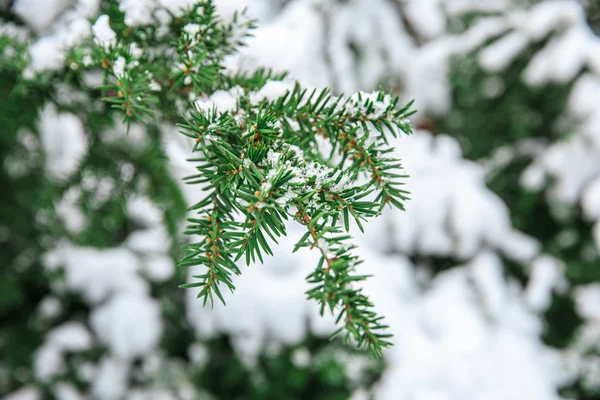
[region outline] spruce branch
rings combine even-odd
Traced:
[[[295,251],[302,247],[317,248],[321,251],[321,262],[307,280],[314,285],[307,295],[321,304],[321,314],[327,307],[336,314],[341,327],[334,336],[345,330],[344,341],[355,340],[358,346],[367,348],[374,356],[380,356],[383,348],[390,345],[387,327],[373,309],[373,305],[358,285],[368,276],[355,274],[355,267],[362,262],[350,252],[355,248],[344,231],[349,231],[351,217],[362,230],[362,222],[381,213],[382,204],[401,205],[406,192],[396,187],[404,176],[398,173],[399,161],[389,156],[386,133],[398,134],[400,129],[410,133],[410,126],[404,117],[407,109],[400,112],[385,103],[381,115],[370,117],[372,103],[337,96],[333,98],[323,95],[309,94],[297,85],[277,98],[257,100],[257,92],[240,90],[229,92],[236,97],[234,109],[223,112],[216,109],[199,109],[191,113],[192,119],[181,125],[183,134],[195,139],[194,150],[203,153],[198,159],[206,161],[197,167],[199,174],[192,177],[197,183],[206,183],[208,191],[218,186],[244,221],[235,225],[243,231],[235,234],[238,239],[230,249],[236,248],[235,261],[245,256],[246,264],[264,260],[264,256],[273,254],[270,242],[277,243],[277,238],[286,234],[283,220],[292,219],[306,227],[307,232],[296,245]],[[345,148],[338,145],[338,158],[324,159],[317,146],[318,128],[332,133],[332,147],[338,143],[341,129],[354,135],[354,140]],[[203,286],[203,296],[211,289],[218,290],[218,279],[207,281],[208,274],[199,277],[201,282],[186,286]],[[211,264],[197,251],[189,254],[185,265],[206,265],[210,272]],[[357,133],[366,123],[375,124],[384,119],[391,124],[387,131],[366,125],[367,131]],[[344,156],[350,153],[355,158],[357,153],[365,156],[366,162],[347,162]],[[394,104],[396,98],[386,99],[380,91],[375,98],[382,102]],[[361,184],[356,183],[361,174],[369,176],[368,182]],[[291,128],[295,120],[299,126]],[[231,290],[230,280],[225,283]]]
[[[320,263],[306,279],[313,287],[305,294],[319,303],[321,315],[329,308],[340,327],[331,338],[343,334],[343,342],[354,341],[378,358],[391,343],[385,325],[360,285],[369,276],[357,274],[356,267],[363,262],[355,255],[349,232],[352,220],[362,231],[365,220],[380,215],[386,204],[402,209],[408,193],[402,188],[404,177],[400,161],[393,157],[389,138],[412,133],[410,120],[412,102],[400,108],[398,96],[378,90],[374,93],[358,93],[352,96],[333,95],[327,90],[308,89],[284,79],[285,75],[266,70],[231,74],[225,71],[223,59],[234,53],[254,26],[254,22],[238,13],[229,25],[219,20],[212,0],[197,3],[169,26],[175,40],[167,40],[149,27],[111,30],[106,19],[99,19],[95,26],[97,32],[94,49],[83,47],[73,53],[82,63],[105,70],[104,101],[123,112],[123,119],[129,123],[131,119],[173,121],[177,114],[184,114],[177,124],[182,134],[190,138],[196,173],[186,178],[185,183],[199,186],[204,197],[189,209],[197,215],[189,218],[186,233],[197,239],[187,245],[179,267],[203,266],[204,271],[182,287],[200,289],[198,295],[204,302],[225,301],[224,288],[234,291],[233,277],[241,273],[236,263],[243,258],[247,265],[271,256],[279,238],[286,235],[286,221],[296,222],[307,230],[293,250],[305,247],[321,251]]]
[[[308,298],[313,299],[319,302],[321,316],[327,306],[333,312],[337,312],[336,324],[342,322],[342,326],[331,335],[331,340],[346,330],[342,342],[347,343],[352,339],[356,340],[358,348],[365,347],[376,357],[381,357],[383,348],[393,345],[387,340],[392,335],[381,332],[389,327],[380,323],[382,319],[372,310],[373,305],[360,289],[354,286],[370,276],[353,274],[355,266],[363,262],[349,252],[356,247],[345,242],[351,237],[342,234],[341,229],[337,226],[327,226],[327,219],[318,225],[318,216],[311,218],[302,205],[297,203],[298,210],[296,214],[297,220],[308,228],[311,240],[307,241],[306,237],[298,243],[296,249],[303,246],[310,246],[310,248],[318,248],[321,253],[321,257],[316,269],[307,278],[308,282],[316,285],[307,292]]]

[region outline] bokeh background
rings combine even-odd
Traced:
[[[393,142],[406,170],[411,198],[405,211],[388,210],[356,236],[364,263],[360,268],[373,275],[366,289],[391,326],[395,345],[379,361],[327,337],[334,330],[331,317],[319,318],[316,306],[305,300],[305,277],[316,264],[317,256],[310,252],[290,254],[299,233],[293,229],[266,264],[244,267],[226,307],[203,308],[194,291],[177,288],[189,272],[176,269],[187,205],[198,199],[197,188],[182,186],[180,178],[192,172],[188,144],[172,125],[133,125],[128,135],[116,116],[98,98],[99,72],[78,73],[67,58],[67,48],[90,33],[90,25],[103,13],[134,26],[175,17],[189,0],[0,0],[0,397],[9,400],[63,399],[276,399],[505,400],[600,399],[600,37],[600,2],[592,0],[217,0],[223,19],[246,6],[259,25],[246,48],[227,62],[232,70],[266,67],[285,72],[307,85],[328,86],[338,94],[372,90],[380,85],[414,101],[419,112],[411,119],[418,132]]]

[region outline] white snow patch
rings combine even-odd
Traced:
[[[46,0],[42,1],[36,0],[17,0],[13,5],[13,11],[37,32],[41,32],[47,30],[56,18],[66,9],[70,2],[70,0]]]
[[[171,278],[175,271],[175,263],[170,256],[158,253],[160,254],[151,254],[146,261],[142,263],[142,267],[144,271],[151,280],[157,282],[163,282]]]
[[[113,294],[122,292],[142,294],[149,292],[148,283],[141,278],[137,273],[139,266],[139,262],[136,256],[129,250],[122,248],[105,249],[101,250],[93,248],[84,248],[66,244],[55,249],[45,255],[45,264],[47,268],[64,267],[67,286],[74,291],[79,292],[88,303],[96,304],[106,299]]]
[[[294,86],[293,82],[287,81],[276,81],[270,80],[262,87],[257,91],[249,94],[250,103],[254,105],[258,105],[262,100],[273,101],[283,96],[288,92],[292,91]]]
[[[124,21],[126,25],[131,26],[144,25],[152,23],[152,13],[155,7],[155,0],[120,0],[119,5],[119,10],[125,13],[125,17]]]
[[[490,71],[500,71],[507,67],[524,48],[528,42],[527,38],[520,32],[513,32],[503,36],[503,37],[487,47],[479,53],[479,61],[483,67]]]
[[[531,272],[527,286],[524,294],[526,302],[531,309],[535,311],[542,312],[550,306],[552,297],[552,290],[558,288],[561,283],[561,278],[563,275],[563,264],[558,260],[549,256],[542,256],[533,261],[531,268]]]
[[[101,15],[96,21],[92,28],[92,32],[94,36],[94,39],[97,44],[102,47],[108,52],[112,48],[116,46],[116,33],[112,29],[109,24],[109,19],[108,15]]]
[[[41,141],[45,156],[45,166],[48,172],[53,179],[63,180],[68,178],[76,171],[80,164],[81,160],[87,152],[87,142],[82,122],[78,117],[70,113],[58,113],[52,105],[48,104],[43,109],[39,125]]]
[[[228,90],[223,90],[215,91],[210,97],[197,100],[194,104],[197,110],[200,111],[208,112],[215,108],[221,112],[234,111],[237,107],[239,98],[244,94],[243,89],[238,86],[236,86]]]
[[[101,342],[109,347],[112,354],[127,360],[142,356],[152,351],[158,344],[163,332],[163,324],[160,304],[155,300],[147,296],[135,294],[122,294],[113,297],[107,302],[94,309],[90,317],[90,323]]]
[[[40,393],[38,388],[30,387],[25,387],[15,392],[8,394],[5,400],[40,400]]]
[[[129,373],[130,368],[127,362],[116,358],[110,358],[106,357],[101,362],[93,383],[92,384],[91,391],[92,397],[101,400],[110,400],[122,398],[126,391],[128,385]]]
[[[86,397],[77,390],[73,384],[67,383],[61,383],[56,384],[53,390],[54,395],[57,400],[84,400]]]
[[[596,283],[594,284],[590,284],[578,287],[575,291],[575,299],[578,313],[585,318],[600,321],[600,284]]]
[[[71,321],[63,324],[51,330],[46,337],[47,343],[54,347],[63,351],[81,351],[89,348],[92,344],[92,338],[89,332],[82,323]]]
[[[47,382],[54,376],[59,375],[65,371],[65,364],[61,350],[55,346],[49,344],[45,344],[36,350],[34,355],[33,366],[35,377],[42,382]]]

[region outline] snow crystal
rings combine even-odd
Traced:
[[[279,159],[281,155],[281,153],[275,151],[271,148],[269,148],[266,159],[267,162],[274,166],[277,164]]]
[[[277,199],[276,202],[280,205],[285,207],[289,207],[291,201],[296,195],[295,193],[291,191],[283,192],[283,196]],[[295,183],[294,180],[296,179],[293,179],[289,182]]]
[[[342,174],[342,176],[338,183],[334,183],[329,189],[333,192],[340,192],[347,189],[351,186],[350,181],[351,183],[351,179],[349,175],[350,174],[340,172],[340,170],[338,170],[335,175],[330,179],[333,183],[337,178],[338,175]]]
[[[360,113],[364,115],[370,119],[379,119],[385,112],[389,106],[391,101],[391,97],[389,95],[385,95],[382,100],[378,100],[379,92],[373,92],[367,93],[360,91],[350,97],[354,103]],[[372,102],[373,111],[368,114],[365,113],[365,109],[363,106],[366,101]],[[354,111],[349,111],[350,114],[354,114]]]
[[[268,182],[263,182],[260,187],[260,192],[264,193],[268,193],[272,188],[272,183]]]
[[[130,359],[147,354],[156,347],[162,335],[163,327],[160,305],[157,301],[143,295],[131,294],[121,294],[111,298],[108,302],[97,307],[93,310],[90,319],[91,325],[101,342],[108,346],[113,354],[123,359]]]

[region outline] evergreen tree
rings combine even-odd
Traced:
[[[339,398],[545,398],[598,398],[599,239],[598,78],[597,3],[588,0],[399,2],[394,0],[265,0],[250,2],[250,13],[261,16],[259,29],[239,5],[246,2],[169,0],[80,0],[76,2],[19,0],[0,3],[0,84],[3,90],[0,181],[7,194],[0,197],[0,257],[5,266],[0,278],[0,397],[21,398]],[[418,129],[411,137],[407,103],[413,97],[420,112],[411,118]],[[372,351],[368,353],[328,338],[334,333]],[[392,92],[342,94],[373,90],[381,85]]]
[[[314,287],[306,294],[320,303],[321,313],[335,311],[343,336],[379,357],[390,336],[359,285],[367,277],[353,271],[360,262],[346,233],[353,222],[362,229],[364,219],[378,215],[386,204],[401,208],[407,194],[402,187],[399,161],[391,157],[386,135],[411,133],[409,105],[398,108],[398,97],[380,92],[347,97],[331,95],[327,90],[308,89],[267,70],[231,74],[224,69],[224,59],[238,48],[255,24],[239,13],[228,23],[221,20],[212,1],[202,1],[163,19],[154,15],[143,24],[132,25],[117,3],[107,1],[97,10],[67,10],[63,16],[64,29],[30,44],[20,16],[34,18],[20,1],[4,14],[2,81],[6,97],[2,111],[7,133],[3,138],[3,181],[10,194],[3,203],[7,274],[3,278],[3,318],[11,322],[1,329],[5,367],[1,392],[6,393],[37,380],[41,396],[62,397],[82,391],[100,399],[144,394],[134,387],[185,394],[185,380],[196,379],[221,396],[232,396],[239,390],[251,397],[266,398],[292,392],[310,397],[342,394],[352,385],[342,373],[328,377],[338,366],[338,353],[309,337],[306,344],[325,364],[314,369],[306,369],[306,350],[290,348],[263,360],[265,375],[277,374],[274,363],[282,363],[297,378],[273,390],[250,380],[246,368],[233,357],[224,366],[224,374],[234,374],[237,388],[209,378],[217,371],[200,365],[182,376],[179,358],[195,358],[187,352],[193,342],[182,318],[182,296],[172,286],[186,277],[182,272],[173,275],[173,256],[181,267],[203,266],[204,271],[182,287],[198,287],[203,301],[225,300],[223,288],[234,290],[232,276],[241,273],[235,262],[243,257],[247,264],[263,260],[286,232],[285,219],[294,220],[307,230],[295,248],[317,248],[322,258],[308,279]],[[195,239],[181,239],[181,224],[188,205],[169,165],[168,145],[176,122],[185,136],[198,174],[186,177],[200,201],[193,205],[186,232]],[[228,352],[227,342],[216,341],[214,359]],[[309,393],[315,379],[328,383],[322,392]],[[157,362],[167,365],[165,376],[152,369]],[[331,153],[324,153],[319,137],[330,143]],[[140,324],[133,337],[123,337],[134,325]],[[162,381],[172,374],[181,385]],[[58,52],[48,64],[50,50]],[[185,241],[185,254],[178,250]]]

